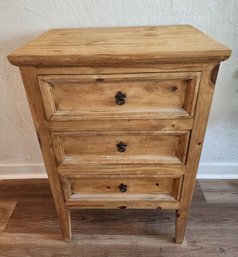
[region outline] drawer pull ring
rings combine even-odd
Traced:
[[[118,152],[125,152],[126,148],[127,145],[125,143],[121,142],[117,144],[117,148]]]
[[[126,185],[122,183],[118,186],[120,190],[120,192],[124,192],[123,193],[127,191],[127,185]]]
[[[120,91],[119,90],[115,96],[117,105],[118,104],[119,105],[123,105],[125,102],[126,94]]]

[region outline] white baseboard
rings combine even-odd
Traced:
[[[238,163],[201,163],[199,166],[197,178],[202,179],[238,179]]]
[[[44,164],[42,163],[36,163],[34,164],[0,164],[0,178],[1,180],[6,179],[22,179],[41,178],[47,178],[47,175]]]
[[[44,164],[40,163],[34,164],[0,164],[0,179],[20,179],[41,178],[47,178],[47,175]],[[238,163],[201,163],[199,167],[198,174],[198,179],[238,179]]]

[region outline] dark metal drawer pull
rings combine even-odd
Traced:
[[[119,90],[115,96],[117,105],[118,104],[119,105],[123,105],[125,102],[126,94],[120,91]]]
[[[126,185],[122,183],[118,186],[120,190],[120,191],[124,193],[125,192],[127,191],[127,185]]]
[[[125,152],[126,148],[127,145],[125,143],[121,142],[117,144],[117,148],[118,152]]]

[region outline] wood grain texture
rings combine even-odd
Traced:
[[[91,132],[72,133],[70,132],[55,132],[51,133],[54,147],[55,154],[59,164],[75,165],[95,163],[96,164],[160,164],[158,163],[167,164],[178,164],[183,162],[187,152],[187,148],[189,137],[189,132],[169,132],[165,133],[159,132],[139,132],[133,132]],[[126,145],[123,149],[124,152],[120,152],[118,146],[121,142]]]
[[[238,203],[238,185],[236,180],[213,180],[209,182],[210,181],[204,180],[200,180],[200,184],[204,193],[205,198],[208,203],[221,203],[225,202],[230,203]],[[220,194],[220,191],[222,191],[222,194]]]
[[[230,53],[230,49],[212,39],[205,34],[190,26],[185,25],[179,26],[140,27],[103,28],[87,29],[60,29],[50,30],[37,39],[15,51],[15,52],[8,56],[10,63],[17,65],[28,65],[41,66],[48,65],[62,66],[73,65],[80,66],[84,65],[108,63],[108,65],[114,63],[156,63],[160,62],[164,63],[169,62],[190,62],[194,60],[199,61],[223,60],[229,57]]]
[[[43,110],[43,106],[42,99],[38,96],[40,96],[40,91],[37,79],[35,68],[29,67],[22,67],[20,69],[28,101],[31,110],[32,116],[41,149],[43,157],[46,167],[52,191],[53,196],[55,200],[55,204],[58,215],[65,240],[70,240],[71,236],[70,215],[64,203],[64,198],[62,190],[62,187],[59,176],[57,173],[57,168],[54,156],[54,153],[49,130],[48,127],[45,114]]]
[[[79,208],[105,208],[115,208],[116,205],[119,208],[136,208],[144,206],[143,208],[161,208],[166,206],[167,209],[172,209],[179,204],[174,202],[179,200],[182,177],[176,176],[168,176],[164,177],[148,176],[141,177],[124,175],[125,176],[111,175],[112,176],[104,175],[97,176],[87,175],[71,175],[62,177],[67,206],[72,206],[72,201]]]
[[[46,114],[48,119],[53,120],[79,120],[96,118],[97,119],[142,119],[144,118],[149,119],[193,117],[200,77],[200,72],[179,72],[173,73],[169,73],[114,74],[110,75],[61,75],[39,76],[38,78]],[[119,105],[115,98],[119,91],[125,95],[123,104]]]
[[[72,210],[72,226],[74,235],[71,242],[66,243],[61,240],[61,233],[56,214],[49,184],[46,179],[40,180],[9,180],[1,181],[0,194],[0,210],[2,206],[1,203],[7,199],[11,202],[18,202],[10,218],[6,224],[4,231],[0,231],[0,257],[33,257],[37,256],[52,257],[66,257],[83,256],[87,257],[108,256],[117,257],[142,256],[155,257],[159,256],[198,257],[202,256],[215,257],[238,257],[237,216],[237,203],[229,203],[229,188],[233,192],[236,187],[230,187],[231,182],[236,185],[236,181],[220,181],[217,186],[217,181],[212,180],[200,181],[210,188],[216,188],[217,194],[222,195],[226,193],[219,203],[207,203],[202,190],[198,183],[195,188],[186,239],[182,245],[173,243],[174,217],[173,211],[165,210],[129,210],[125,209],[111,210],[82,210]]]
[[[174,210],[179,208],[179,202],[174,200],[172,196],[166,195],[150,195],[137,195],[128,197],[124,197],[120,199],[112,197],[112,198],[100,196],[102,197],[96,199],[95,195],[91,195],[87,195],[87,200],[80,196],[80,197],[75,199],[71,199],[66,202],[67,207],[70,209],[170,209]]]
[[[4,231],[7,223],[8,223],[9,218],[11,217],[12,213],[15,208],[17,202],[15,201],[1,201],[0,199],[0,232]]]
[[[70,182],[71,186],[72,194],[85,194],[89,193],[96,194],[119,194],[124,197],[128,194],[155,194],[159,193],[170,194],[173,188],[174,178],[150,177],[148,176],[144,178],[138,178],[134,176],[133,177],[123,176],[117,177],[119,176],[110,176],[110,178],[107,176],[81,176],[77,177],[69,177]],[[126,185],[126,191],[122,193],[120,190],[120,185],[122,184]]]
[[[201,62],[197,62],[194,60],[189,63],[179,62],[181,63],[168,63],[170,64],[162,63],[164,64],[156,63],[145,63],[147,64],[140,63],[132,64],[134,63],[128,64],[121,64],[119,63],[115,64],[111,64],[109,67],[106,63],[99,66],[95,64],[80,66],[72,67],[59,67],[61,66],[56,67],[52,66],[52,67],[37,66],[36,71],[38,75],[56,75],[54,74],[61,75],[75,75],[98,74],[124,74],[143,73],[176,72],[180,71],[181,72],[189,72],[187,71],[196,72],[201,72],[205,63]]]
[[[124,164],[110,165],[103,165],[92,163],[85,165],[77,164],[79,165],[67,165],[67,162],[58,166],[58,170],[61,175],[65,176],[74,175],[72,176],[89,175],[113,175],[117,174],[118,176],[123,175],[142,177],[151,176],[161,176],[165,177],[167,176],[171,176],[175,177],[183,175],[185,171],[185,167],[183,164],[173,165],[164,164],[155,165],[157,164],[151,165],[128,165]]]
[[[73,131],[77,132],[82,131],[86,132],[87,131],[146,131],[187,131],[192,129],[193,122],[192,118],[184,119],[162,119],[164,120],[155,119],[149,120],[151,119],[128,119],[123,122],[120,120],[112,120],[108,121],[96,119],[94,120],[66,121],[68,122],[52,121],[49,122],[49,129],[56,132],[65,131],[65,132],[69,131]]]
[[[213,71],[214,67],[216,67],[218,63],[212,63],[207,65],[202,73],[198,99],[194,121],[193,129],[191,135],[186,165],[186,169],[182,191],[180,205],[179,209],[176,214],[176,242],[182,242],[184,237],[186,225],[188,217],[189,209],[193,191],[197,170],[199,163],[204,137],[211,104],[215,85],[211,80],[211,75]]]

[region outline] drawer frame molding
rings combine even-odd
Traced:
[[[89,165],[92,163],[99,164],[104,162],[104,164],[124,164],[128,163],[135,164],[143,163],[156,164],[173,164],[186,163],[186,159],[190,135],[190,131],[164,131],[166,132],[158,131],[124,131],[108,132],[99,131],[95,132],[51,132],[51,135],[54,148],[55,155],[59,165],[63,165],[76,166],[80,164],[84,164]],[[72,158],[66,156],[66,152],[63,141],[64,141],[64,138],[71,137],[77,137],[81,138],[81,144],[84,145],[85,143],[84,138],[94,138],[101,137],[103,138],[109,136],[120,137],[123,139],[129,136],[135,137],[141,137],[143,136],[148,138],[153,137],[178,137],[175,152],[175,156],[167,156],[163,158],[147,158],[141,154],[141,156],[139,159],[132,155],[126,156],[122,153],[116,154],[116,148],[114,154],[105,150],[104,154],[100,158],[96,155],[94,156],[86,155],[86,159],[84,156],[80,157],[80,156]],[[115,147],[119,141],[111,142],[111,146],[114,142]],[[75,145],[73,150],[77,150],[76,147]],[[162,146],[158,145],[158,149]],[[80,148],[80,141],[78,146]],[[108,145],[106,143],[105,147]],[[72,149],[73,146],[70,145]]]
[[[68,121],[98,119],[108,120],[115,119],[119,120],[124,119],[157,119],[180,118],[189,118],[193,117],[197,99],[198,89],[199,86],[201,73],[197,72],[186,71],[188,72],[152,73],[143,73],[137,74],[133,73],[129,74],[110,74],[101,75],[103,74],[85,75],[39,75],[38,78],[46,115],[47,119],[53,121]],[[183,81],[187,81],[186,90],[183,108],[181,109],[162,110],[161,112],[159,108],[145,111],[141,110],[136,111],[132,109],[127,110],[126,108],[122,110],[119,106],[117,111],[110,112],[94,110],[95,111],[78,111],[74,110],[68,111],[59,111],[54,97],[53,88],[57,88],[61,84],[65,84],[69,86],[68,84],[72,83],[78,87],[82,84],[87,83],[97,83],[99,87],[101,83],[97,81],[108,81],[116,83],[124,81],[125,84],[129,82],[136,83],[147,81],[151,82],[175,81],[179,80]],[[177,87],[172,85],[170,94],[176,93]],[[86,94],[83,98],[87,98]],[[107,107],[110,111],[110,106]],[[112,99],[114,103],[114,98],[112,98]]]
[[[114,175],[79,175],[76,173],[74,174],[66,175],[62,175],[61,178],[64,190],[64,194],[66,203],[75,200],[86,201],[91,198],[99,199],[103,200],[112,199],[117,202],[118,201],[127,201],[132,199],[136,201],[140,202],[140,199],[145,199],[146,197],[152,201],[155,201],[159,208],[163,208],[158,205],[163,205],[163,201],[179,202],[181,194],[181,190],[183,179],[183,174],[182,176],[178,174],[174,175],[160,176],[151,176],[120,175],[122,176]],[[87,183],[93,187],[98,184],[98,180],[102,180],[106,183],[101,182],[105,188],[105,190],[110,187],[110,192],[112,189],[110,182],[114,180],[118,180],[118,185],[120,184],[119,180],[120,181],[127,184],[127,181],[131,181],[135,184],[137,182],[145,187],[145,190],[139,188],[138,184],[136,187],[141,191],[137,193],[120,193],[118,189],[117,194],[114,187],[113,193],[91,193],[87,193],[83,192],[82,187],[80,190],[81,194],[75,193],[76,197],[74,197],[73,188],[72,190],[71,180],[77,180],[75,179],[81,180],[82,185],[86,179]],[[157,182],[158,181],[165,181],[170,179],[172,188],[170,192],[156,193],[150,193],[148,192],[153,190],[151,188],[151,181]],[[99,192],[104,189],[100,189],[98,190],[94,190]],[[92,203],[91,208],[93,208],[95,203]],[[146,181],[150,182],[147,186]],[[150,198],[149,195],[153,195],[154,196]],[[87,188],[86,184],[83,188]],[[142,191],[147,191],[148,193],[146,193]],[[108,208],[108,205],[105,206]],[[94,180],[95,182],[91,181]]]
[[[68,208],[79,209],[91,209],[104,208],[109,209],[111,208],[126,209],[126,208],[133,209],[143,208],[148,209],[169,209],[174,210],[178,209],[179,205],[179,201],[181,196],[181,189],[183,181],[183,176],[177,175],[164,176],[159,176],[159,180],[160,179],[168,178],[173,180],[172,185],[172,189],[170,193],[161,193],[145,194],[141,193],[135,194],[120,193],[106,194],[73,194],[71,184],[71,179],[82,179],[85,177],[89,177],[89,175],[72,175],[68,176],[61,176],[61,180],[63,185],[66,205]],[[138,179],[143,180],[151,177],[145,176],[128,176],[127,174],[126,179]],[[105,178],[105,181],[108,180],[108,175],[106,176],[101,175],[100,178]],[[109,180],[114,177],[119,178],[118,175],[110,175]],[[95,178],[97,181],[98,176],[90,176],[90,180]],[[153,176],[153,180],[157,180],[158,176]],[[121,180],[125,179],[125,175],[123,175]]]

